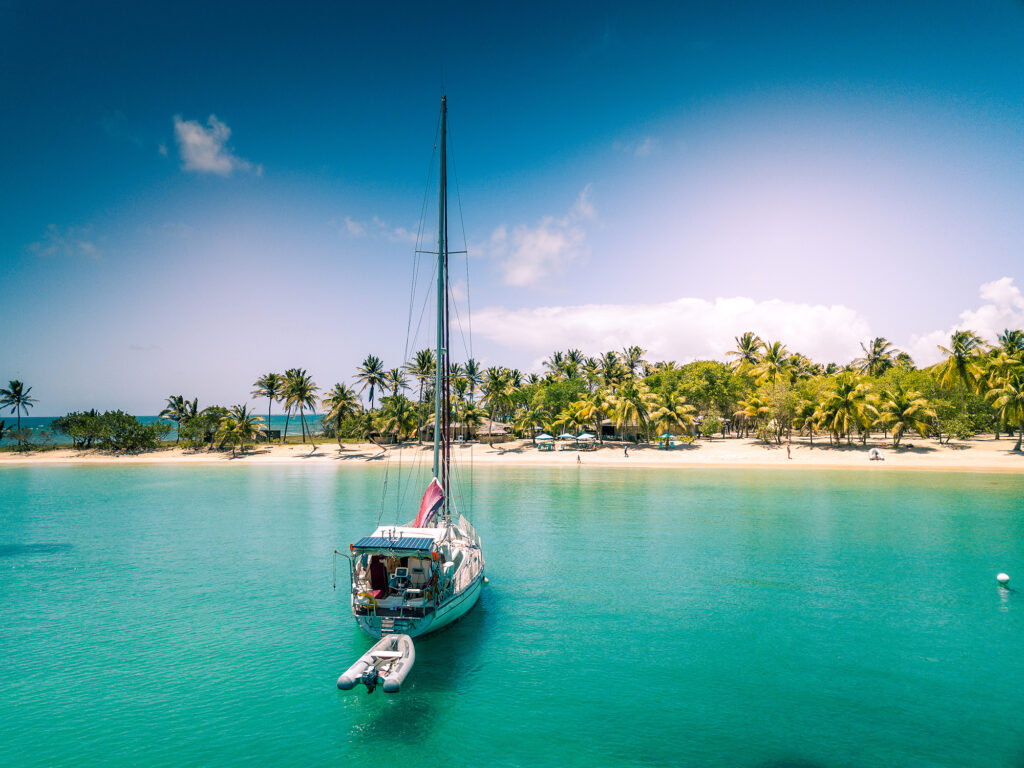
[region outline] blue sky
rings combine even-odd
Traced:
[[[154,413],[172,392],[226,404],[244,401],[257,374],[302,366],[323,386],[346,380],[369,351],[398,366],[405,348],[415,233],[420,217],[442,87],[447,89],[469,258],[475,356],[532,370],[553,347],[578,346],[591,353],[638,342],[656,359],[720,358],[734,336],[750,328],[823,360],[848,360],[868,336],[884,335],[925,363],[948,330],[967,322],[986,335],[1024,322],[1024,142],[1024,3],[809,3],[445,5],[420,4],[230,5],[53,4],[0,2],[0,179],[0,252],[6,333],[0,349],[0,379],[21,378],[34,386],[41,414],[95,406]],[[459,263],[455,291],[463,296],[465,266]],[[409,345],[427,345],[422,331]]]

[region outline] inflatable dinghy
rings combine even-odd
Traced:
[[[356,661],[337,681],[338,688],[342,690],[350,690],[360,683],[365,685],[369,693],[373,692],[378,683],[382,683],[385,693],[394,693],[399,691],[402,684],[413,666],[415,659],[414,645],[411,637],[404,634],[385,635]]]

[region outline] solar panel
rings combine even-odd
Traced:
[[[432,550],[433,540],[427,537],[402,537],[397,539],[369,536],[361,539],[355,543],[354,547],[361,549],[413,550]]]

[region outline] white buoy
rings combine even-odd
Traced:
[[[1009,575],[1005,573],[999,573],[996,578],[999,583],[1004,586],[1008,584],[1010,579]]]

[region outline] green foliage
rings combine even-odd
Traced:
[[[199,448],[205,445],[211,448],[213,447],[216,434],[224,417],[229,414],[228,408],[220,406],[210,406],[184,421],[181,425],[179,431],[179,438],[192,448]]]
[[[524,394],[533,407],[552,413],[561,413],[569,408],[571,404],[580,399],[581,395],[587,391],[587,385],[581,377],[567,380],[543,382],[525,387]]]
[[[100,446],[118,452],[137,452],[155,449],[170,431],[170,424],[159,422],[147,425],[141,423],[133,416],[118,410],[104,412],[100,418],[101,424]]]
[[[701,435],[709,439],[722,431],[724,424],[722,420],[717,415],[709,415],[704,418],[700,425],[700,431]]]
[[[104,428],[102,415],[94,409],[86,412],[72,412],[51,421],[51,429],[56,433],[65,435],[71,438],[73,447],[78,448],[91,448],[94,443],[102,439]]]

